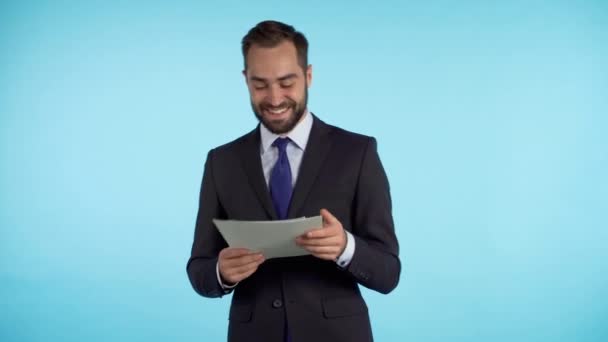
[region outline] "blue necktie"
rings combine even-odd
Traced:
[[[278,159],[271,172],[269,183],[270,192],[274,207],[279,219],[286,219],[289,206],[292,194],[292,176],[289,162],[286,151],[286,147],[290,140],[289,138],[277,138],[272,145],[278,148],[279,154]]]
[[[289,138],[277,138],[272,145],[278,148],[279,156],[277,161],[271,172],[269,183],[270,192],[274,207],[279,219],[286,219],[289,206],[292,194],[292,176],[289,162],[286,151],[286,148],[290,140]],[[285,321],[285,329],[284,342],[291,342],[287,321]]]

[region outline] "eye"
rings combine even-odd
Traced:
[[[281,82],[280,85],[282,88],[291,88],[294,84],[293,80],[288,82]]]
[[[254,83],[253,86],[254,89],[257,90],[262,90],[266,88],[268,86],[264,83]]]

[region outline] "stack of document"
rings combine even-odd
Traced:
[[[213,219],[214,223],[230,247],[239,247],[261,252],[266,259],[282,257],[286,257],[306,255],[310,253],[296,244],[295,239],[309,230],[322,227],[322,219],[320,215],[312,218],[301,218],[285,220],[269,221],[251,221],[223,220]]]

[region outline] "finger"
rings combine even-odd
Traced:
[[[221,264],[219,265],[220,271],[222,278],[227,280],[228,282],[233,283],[240,281],[242,274],[247,273],[252,270],[255,271],[264,261],[263,257],[262,259],[245,264],[239,265],[225,265]]]
[[[325,238],[339,235],[339,230],[334,228],[336,227],[334,226],[328,226],[328,227],[309,230],[305,234],[301,236],[308,239],[312,239]]]
[[[257,267],[246,272],[238,274],[236,277],[234,283],[239,282],[249,277],[255,272],[257,271]]]
[[[233,277],[238,275],[241,274],[246,273],[253,269],[256,270],[261,263],[262,262],[256,261],[236,266],[234,266],[226,268],[224,273],[228,275]]]
[[[320,215],[322,216],[324,227],[327,223],[327,225],[331,225],[338,222],[337,218],[326,209],[321,209],[320,211]]]
[[[339,236],[344,233],[341,226],[328,226],[324,228],[313,229],[308,231],[300,236],[306,239],[321,239]]]
[[[313,254],[328,254],[337,255],[340,250],[340,248],[336,246],[306,246],[305,249]]]
[[[237,258],[243,255],[254,253],[255,252],[246,248],[230,247],[226,248],[224,248],[220,253],[220,257],[228,258]]]
[[[340,244],[340,240],[338,236],[330,236],[332,237],[320,238],[311,238],[313,239],[299,237],[296,239],[296,243],[301,246],[339,246]]]
[[[219,258],[224,259],[236,259],[240,258],[244,256],[253,255],[262,255],[262,253],[244,248],[238,248],[240,249],[233,250],[225,249],[220,252],[219,257]]]
[[[256,253],[258,254],[249,254],[238,257],[227,259],[220,260],[221,264],[228,268],[238,267],[252,263],[261,263],[264,259],[262,254]]]

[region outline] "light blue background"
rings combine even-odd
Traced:
[[[204,299],[191,290],[185,271],[192,240],[202,168],[208,150],[244,134],[255,126],[241,72],[240,38],[257,22],[271,17],[294,25],[309,37],[314,79],[310,94],[310,108],[326,122],[377,137],[381,156],[390,180],[404,272],[399,287],[387,297],[366,291],[377,341],[608,341],[608,4],[603,1],[533,1],[303,2],[239,2],[221,1],[157,2],[3,1],[0,12],[0,341],[218,341],[226,338],[228,299]]]

